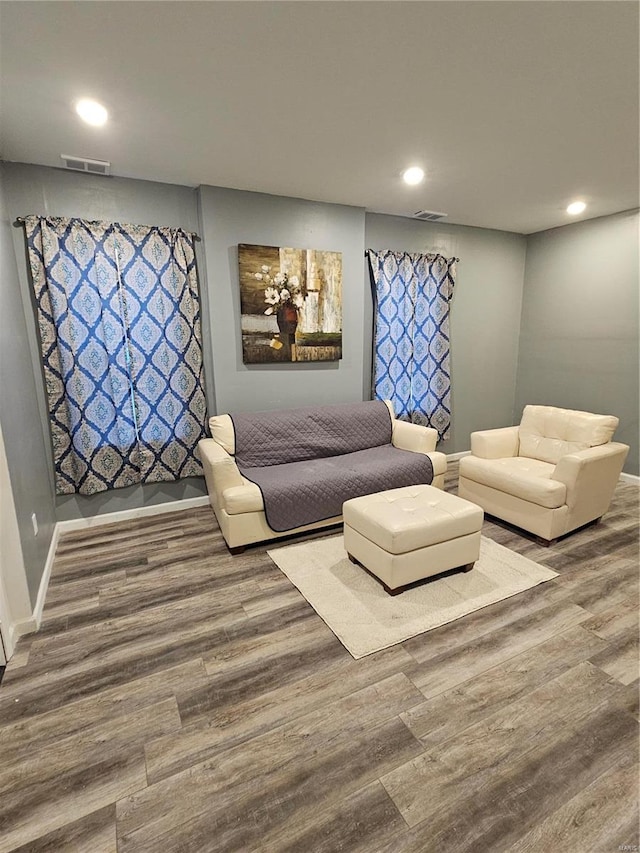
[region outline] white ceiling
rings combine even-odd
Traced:
[[[360,206],[372,211],[408,216],[423,208],[449,213],[449,222],[528,233],[574,221],[564,210],[577,197],[589,203],[582,219],[638,207],[638,2],[344,2],[0,2],[3,159],[59,166],[61,153],[112,161],[112,174],[189,185],[209,184]],[[100,100],[110,110],[110,121],[102,130],[83,125],[73,111],[73,102],[83,96]],[[407,188],[398,176],[411,163],[424,166],[428,179],[419,187]]]

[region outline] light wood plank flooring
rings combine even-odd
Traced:
[[[558,579],[356,662],[267,556],[263,545],[231,558],[208,507],[90,529],[63,536],[58,549],[40,633],[22,639],[0,687],[0,852],[187,853],[194,851],[259,851],[429,853],[456,851],[600,853],[638,844],[638,488],[621,482],[606,518],[547,549],[515,530],[486,520],[484,534],[560,573]],[[446,487],[454,491],[458,466],[451,465]]]

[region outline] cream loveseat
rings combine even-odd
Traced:
[[[610,441],[619,422],[617,417],[536,405],[525,406],[520,426],[471,433],[471,455],[461,458],[459,472],[459,496],[480,505],[487,513],[535,534],[547,543],[601,517],[607,510],[629,449],[627,445]]]
[[[242,475],[234,457],[236,451],[234,422],[229,414],[210,417],[209,424],[212,438],[199,441],[199,451],[204,470],[210,501],[225,540],[232,553],[239,553],[245,545],[287,535],[342,523],[341,513],[317,522],[286,530],[274,530],[268,524],[261,489],[253,482]],[[436,451],[437,432],[433,429],[397,420],[394,415],[391,404],[387,402],[391,421],[390,428],[391,443],[395,448],[428,456],[433,467],[433,486],[443,489],[447,464],[445,454]]]

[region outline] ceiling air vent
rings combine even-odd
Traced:
[[[430,211],[426,210],[422,210],[417,212],[412,217],[418,219],[425,221],[437,221],[447,217],[448,214],[440,212]]]
[[[110,175],[111,162],[90,159],[61,154],[61,158],[66,168],[77,171],[101,175]]]

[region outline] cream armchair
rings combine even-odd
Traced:
[[[460,460],[459,495],[481,506],[487,513],[533,533],[548,543],[602,516],[607,510],[629,449],[627,445],[610,441],[619,422],[616,417],[544,406],[526,406],[519,426],[471,433],[471,454]]]

